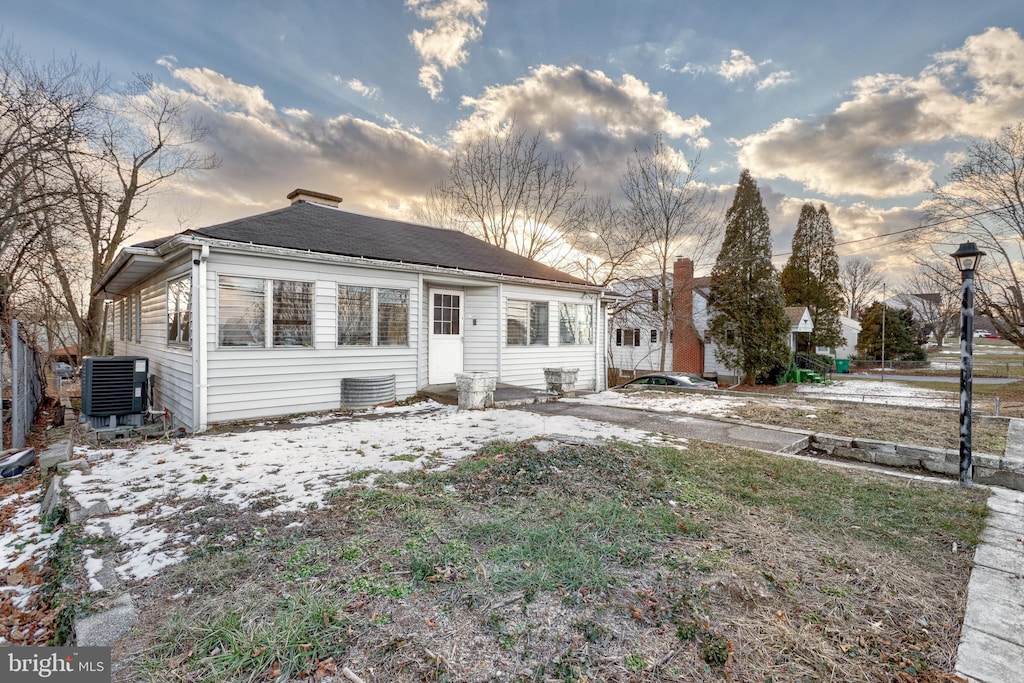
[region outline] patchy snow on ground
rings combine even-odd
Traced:
[[[271,429],[243,427],[237,431],[141,445],[135,449],[100,449],[76,448],[76,456],[87,458],[93,466],[88,474],[72,470],[63,484],[83,508],[106,500],[112,513],[88,520],[85,533],[115,535],[127,549],[115,571],[123,578],[140,580],[156,574],[165,566],[182,561],[202,530],[198,524],[182,526],[167,523],[186,508],[210,498],[246,509],[259,502],[262,514],[302,510],[318,506],[330,490],[361,480],[372,481],[373,473],[421,469],[443,469],[492,440],[515,441],[542,435],[565,434],[583,438],[665,443],[662,437],[637,430],[566,416],[549,416],[509,410],[464,411],[430,402],[404,408],[380,409],[365,414],[326,421],[306,418]]]
[[[719,397],[704,393],[689,393],[670,391],[644,390],[628,390],[626,391],[605,391],[576,398],[561,398],[559,402],[574,402],[586,404],[647,410],[654,412],[687,413],[724,417],[729,415],[732,408],[744,404],[746,400],[727,397]]]
[[[797,387],[797,392],[808,397],[836,400],[844,400],[905,407],[954,408],[958,405],[958,395],[951,392],[944,392],[918,387],[892,380],[887,381],[868,379],[835,380],[831,385],[811,384],[802,384]]]
[[[43,530],[39,518],[39,501],[38,492],[34,490],[26,493],[14,493],[0,499],[0,519],[4,520],[0,528],[0,576],[6,577],[5,585],[0,587],[0,591],[7,594],[15,608],[21,610],[27,607],[38,590],[38,585],[23,580],[25,576],[19,569],[23,570],[25,565],[32,565],[34,574],[40,574],[50,548],[60,536],[59,530],[49,533]],[[6,636],[0,635],[0,644],[8,643]]]

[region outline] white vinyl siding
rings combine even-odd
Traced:
[[[597,362],[594,345],[558,345],[559,315],[560,304],[583,305],[592,308],[596,306],[593,295],[586,299],[582,293],[561,290],[554,288],[510,284],[503,287],[505,298],[503,304],[501,337],[503,341],[501,367],[501,382],[538,389],[546,388],[543,369],[547,367],[578,368],[577,387],[582,390],[592,389],[604,382],[597,382],[596,370]],[[510,346],[504,342],[507,338],[507,312],[508,302],[517,300],[548,301],[548,335],[547,346]]]
[[[125,325],[134,318],[133,335],[115,344],[115,354],[144,356],[149,359],[149,372],[154,379],[151,389],[153,397],[152,409],[169,411],[173,428],[181,427],[188,431],[193,431],[193,369],[192,354],[187,345],[168,344],[168,313],[167,302],[168,282],[190,277],[192,267],[191,258],[180,260],[146,280],[140,289],[123,298]],[[135,300],[133,315],[128,315],[128,302]]]
[[[413,396],[419,385],[416,372],[422,305],[417,286],[418,278],[415,273],[386,271],[335,264],[219,252],[214,249],[208,262],[209,273],[207,289],[210,303],[208,317],[208,423],[252,419],[306,412],[337,410],[341,404],[341,379],[347,377],[367,377],[395,374],[397,399]],[[226,347],[217,345],[218,281],[227,277],[314,282],[314,347],[267,348],[263,347]],[[338,343],[338,285],[402,291],[406,298],[407,340],[402,346],[347,346]]]

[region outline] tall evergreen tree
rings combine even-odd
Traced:
[[[784,310],[784,302],[777,272],[771,262],[771,236],[768,217],[758,187],[746,168],[741,174],[733,202],[726,214],[726,227],[723,244],[712,272],[709,308],[711,312],[710,329],[716,345],[716,356],[720,362],[741,372],[747,385],[755,383],[758,374],[766,374],[787,362],[789,323]]]
[[[839,264],[835,249],[834,231],[828,212],[823,204],[816,211],[811,203],[806,203],[802,208],[793,240],[791,255],[781,274],[781,284],[787,306],[808,306],[815,327],[810,336],[810,347],[837,347],[844,343],[839,317],[843,307],[843,292],[839,277]]]
[[[874,360],[883,360],[882,351],[882,320],[884,314],[885,322],[885,350],[884,360],[924,360],[926,355],[916,339],[914,333],[916,325],[912,313],[909,309],[901,310],[875,302],[865,310],[861,323],[862,327],[856,348],[859,358]]]

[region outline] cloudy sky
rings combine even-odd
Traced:
[[[555,149],[581,165],[589,190],[614,194],[628,155],[649,145],[656,130],[689,159],[701,154],[703,176],[728,201],[742,167],[751,169],[771,210],[776,253],[786,253],[802,202],[823,202],[829,207],[840,243],[900,230],[918,222],[918,208],[972,136],[991,137],[1024,115],[1024,4],[1017,0],[974,0],[735,3],[677,0],[444,0],[230,1],[0,0],[1,35],[41,61],[74,53],[84,62],[99,65],[118,83],[141,71],[190,98],[213,133],[206,144],[222,158],[222,167],[193,181],[175,184],[152,206],[141,239],[285,206],[285,194],[298,186],[343,196],[345,209],[405,218],[445,171],[449,151],[458,140],[509,116],[545,132]],[[859,253],[898,267],[899,257],[883,238],[839,247],[840,255]]]

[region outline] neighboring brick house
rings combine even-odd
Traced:
[[[717,375],[722,378],[736,378],[736,372],[718,361],[708,330],[709,325],[708,302],[711,281],[710,277],[695,277],[693,262],[688,258],[679,258],[674,263],[672,277],[672,328],[666,349],[666,370],[695,373],[707,376]],[[639,279],[621,283],[615,289],[628,303],[612,314],[609,340],[610,364],[612,368],[627,376],[658,370],[661,348],[660,332],[654,313],[655,296],[649,280]],[[786,313],[791,325],[790,348],[795,349],[795,334],[813,330],[813,322],[806,307],[787,307]],[[651,292],[649,301],[647,291]]]

